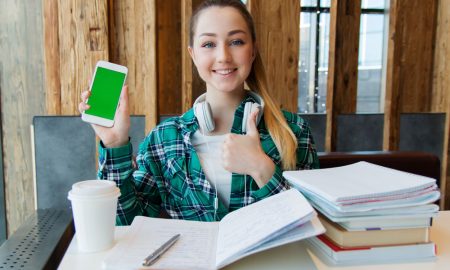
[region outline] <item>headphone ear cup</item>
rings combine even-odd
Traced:
[[[251,102],[246,102],[245,104],[243,116],[242,125],[242,133],[246,133],[247,132],[246,127],[247,129],[247,123],[248,119],[253,111],[257,109],[259,109],[259,110],[256,121],[256,125],[258,125],[262,116],[263,112],[263,108],[260,104]]]
[[[210,133],[211,132],[215,129],[215,125],[214,120],[212,115],[212,111],[210,105],[205,101],[206,102],[201,102],[194,105],[194,113],[196,117],[200,127],[201,131],[204,132]]]

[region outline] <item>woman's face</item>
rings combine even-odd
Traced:
[[[250,31],[244,19],[237,9],[230,7],[211,7],[201,11],[198,18],[196,29],[194,29],[193,44],[188,50],[196,66],[200,76],[206,83],[208,90],[216,91],[229,92],[236,90],[242,90],[246,79],[250,73],[255,54],[255,50]]]

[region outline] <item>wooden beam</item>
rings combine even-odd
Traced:
[[[391,0],[390,11],[390,23],[389,30],[387,72],[386,88],[384,137],[383,150],[398,150],[400,122],[399,124],[400,113],[409,112],[430,112],[432,99],[432,77],[433,67],[434,45],[436,29],[436,14],[437,0],[429,0],[425,1],[417,0]]]
[[[266,69],[269,85],[269,89],[281,107],[289,111],[297,112],[298,82],[298,70],[299,36],[300,2],[296,0],[284,0],[282,1],[250,1],[249,7],[254,19],[256,29],[257,43],[257,47],[262,57]],[[267,18],[277,18],[272,21]]]
[[[389,23],[388,45],[386,74],[386,86],[384,116],[383,145],[383,150],[398,150],[399,125],[400,113],[399,109],[402,101],[399,97],[400,74],[401,60],[401,38],[403,35],[403,29],[401,26],[402,19],[401,18],[403,12],[399,12],[399,0],[391,0],[390,4]]]
[[[60,1],[58,12],[60,49],[61,100],[61,114],[66,115],[75,115],[79,114],[78,107],[81,92],[89,87],[88,83],[92,75],[95,65],[98,60],[109,60],[108,37],[108,33],[107,0],[90,1],[88,0],[80,0],[78,1]]]
[[[444,145],[443,149],[442,158],[441,191],[442,197],[440,201],[441,203],[441,209],[450,209],[450,161],[449,157],[450,153],[450,76],[449,78],[450,70],[450,34],[448,30],[450,26],[450,0],[441,0],[439,3],[437,16],[438,20],[437,24],[436,43],[434,58],[434,69],[432,99],[432,112],[446,112],[446,121]]]
[[[182,67],[182,50],[186,51],[187,46],[182,46],[181,31],[181,6],[184,1],[174,0],[166,0],[164,1],[156,1],[157,19],[157,43],[158,87],[158,102],[159,114],[168,115],[176,115],[181,114],[182,110],[181,105],[182,101],[181,97]]]
[[[336,149],[337,119],[337,115],[345,113],[356,113],[357,84],[359,36],[360,24],[361,0],[336,0],[331,2],[330,19],[330,25],[329,60],[328,70],[326,111],[327,111],[325,151],[333,151]]]
[[[58,16],[58,1],[48,0],[43,0],[42,7],[43,5],[43,21],[44,43],[44,62],[45,72],[46,112],[51,115],[61,115],[61,92],[60,69],[60,58]]]
[[[149,132],[156,124],[158,120],[157,95],[157,77],[156,70],[157,66],[156,53],[156,23],[155,0],[147,1],[130,1],[110,0],[109,7],[109,19],[110,31],[109,42],[111,50],[110,55],[111,61],[128,67],[127,83],[129,90],[130,114],[135,115],[145,115],[146,123],[146,132]]]
[[[188,110],[192,107],[194,99],[200,95],[201,93],[205,92],[206,88],[204,83],[199,76],[192,61],[187,49],[189,45],[189,31],[190,33],[189,25],[192,14],[195,9],[201,4],[202,0],[188,0],[182,1],[181,10],[181,18],[182,16],[181,26],[182,50],[181,48],[182,62],[182,92],[181,97],[182,101],[181,103],[182,113]]]
[[[181,99],[181,108],[183,112],[184,112],[190,109],[192,105],[192,83],[193,79],[192,72],[192,61],[188,52],[187,49],[189,45],[189,21],[192,15],[192,0],[186,0],[182,1],[181,8],[182,23],[181,30],[182,47],[181,51],[182,59],[182,85],[181,92],[182,90]]]

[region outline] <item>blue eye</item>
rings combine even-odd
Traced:
[[[232,40],[230,43],[230,45],[236,46],[243,45],[244,43],[242,40],[238,39],[236,40]]]
[[[214,43],[210,42],[205,42],[201,47],[207,48],[211,48],[215,47]]]

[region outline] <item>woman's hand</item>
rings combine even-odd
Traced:
[[[271,178],[275,170],[275,165],[271,159],[266,155],[261,146],[259,135],[256,125],[256,119],[258,114],[258,110],[253,111],[248,119],[247,126],[247,135],[228,134],[223,144],[222,155],[222,159],[223,165],[226,170],[234,173],[250,175],[257,183],[259,187],[264,186]]]
[[[95,124],[91,124],[96,134],[100,139],[105,147],[110,148],[123,146],[127,144],[129,140],[129,135],[130,121],[128,101],[128,87],[124,86],[122,90],[120,98],[119,105],[116,112],[115,117],[114,125],[111,127],[105,127]],[[80,112],[81,113],[90,108],[90,107],[86,102],[90,95],[90,91],[84,91],[81,95],[82,102],[80,102],[78,107]]]

